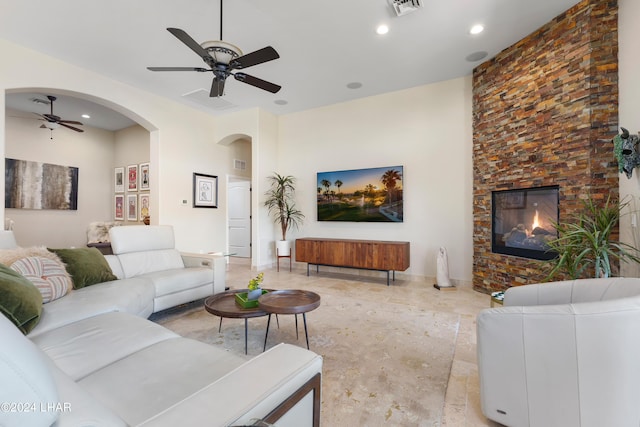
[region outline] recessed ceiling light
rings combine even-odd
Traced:
[[[86,114],[82,114],[81,118],[82,117],[88,119],[91,117],[90,115]]]
[[[362,83],[358,82],[351,82],[346,85],[347,88],[352,89],[358,89],[362,87],[363,86]]]
[[[275,100],[274,103],[278,105],[287,105],[288,103],[288,101],[284,100]]]
[[[381,25],[377,27],[376,32],[377,34],[382,35],[387,34],[389,30],[388,26],[386,25]]]
[[[468,33],[475,35],[476,34],[478,34],[484,31],[484,27],[482,25],[479,24],[472,26]]]
[[[469,62],[476,62],[481,60],[488,56],[488,53],[485,51],[478,51],[468,55],[465,59]]]

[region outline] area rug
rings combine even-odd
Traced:
[[[319,308],[307,314],[310,349],[324,357],[322,385],[322,407],[321,418],[323,426],[440,426],[446,389],[451,367],[460,318],[456,313],[432,311],[422,307],[420,301],[428,295],[420,291],[386,286],[376,283],[331,279],[314,279],[300,281],[296,288],[314,291],[321,295],[322,300]],[[208,313],[202,308],[202,301],[157,315],[151,319],[181,335],[212,344],[244,356],[244,319],[223,319],[221,332],[218,332],[219,318]],[[306,347],[302,317],[298,316],[299,336],[296,340],[295,319],[294,315],[279,315],[279,327],[272,317],[267,349],[282,341]],[[262,352],[267,318],[249,319],[248,359]]]

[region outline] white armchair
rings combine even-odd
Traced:
[[[477,349],[482,411],[487,418],[512,427],[640,426],[640,278],[611,278],[607,279],[588,279],[521,286],[508,289],[505,294],[504,306],[483,310],[477,317]]]

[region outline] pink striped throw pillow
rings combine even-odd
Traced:
[[[49,302],[64,296],[72,287],[72,280],[62,264],[51,259],[40,257],[28,257],[17,260],[9,267],[16,271],[34,284],[38,289],[42,295],[43,303]]]

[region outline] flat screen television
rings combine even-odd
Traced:
[[[492,252],[534,259],[547,260],[555,258],[557,254],[549,249],[545,242],[557,238],[557,233],[553,223],[558,223],[559,211],[559,186],[554,186],[496,191],[492,192]]]
[[[373,168],[324,172],[317,173],[317,221],[383,222],[403,222],[403,166],[390,166]]]

